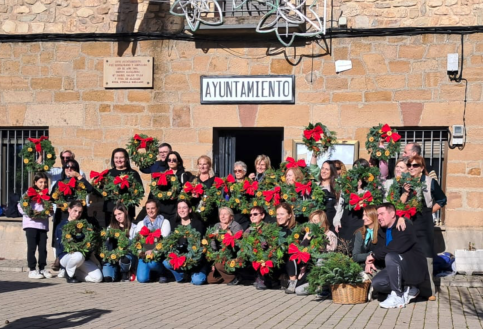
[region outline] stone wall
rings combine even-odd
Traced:
[[[132,32],[154,32],[177,33],[183,30],[184,26],[183,18],[169,15],[169,3],[153,2],[145,0],[0,0],[1,32],[8,34],[49,33],[109,33]],[[325,21],[337,20],[342,15],[348,18],[348,27],[353,28],[414,27],[455,26],[471,26],[483,24],[483,5],[481,0],[400,0],[396,1],[354,0],[335,0],[327,2],[329,16],[333,12],[333,16]],[[319,8],[318,14],[323,15],[323,10]],[[337,27],[336,21],[332,27]]]
[[[361,144],[361,156],[367,156],[364,147],[365,135],[370,127],[379,123],[387,123],[392,126],[448,126],[462,123],[464,91],[464,83],[449,82],[446,72],[446,53],[460,51],[460,37],[444,35],[425,35],[408,37],[379,37],[333,40],[332,57],[324,49],[311,45],[294,53],[281,53],[271,56],[266,48],[245,48],[242,43],[238,49],[196,49],[194,43],[182,41],[143,41],[135,45],[97,42],[73,43],[0,43],[0,126],[48,126],[52,141],[57,149],[69,148],[74,150],[85,172],[107,168],[113,148],[124,146],[133,134],[142,132],[170,143],[183,157],[188,168],[193,170],[197,156],[212,153],[213,127],[260,127],[283,126],[285,136],[285,155],[291,155],[293,139],[300,139],[302,129],[307,123],[320,121],[337,131],[340,138],[357,139]],[[465,36],[465,64],[463,77],[468,79],[468,101],[466,117],[468,140],[464,150],[448,150],[446,190],[449,200],[446,210],[446,228],[481,228],[483,216],[483,178],[482,174],[483,132],[482,92],[483,84],[483,33]],[[199,84],[201,74],[224,75],[294,74],[296,78],[296,105],[200,105]],[[154,56],[154,89],[130,90],[107,90],[102,87],[103,57],[115,56],[122,47],[130,55],[135,48],[137,56]],[[353,69],[336,75],[334,61],[340,59],[352,59]],[[314,53],[315,57],[300,57]]]

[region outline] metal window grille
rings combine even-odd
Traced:
[[[401,154],[389,162],[390,173],[392,173],[394,168],[396,159],[402,155],[402,152],[407,143],[418,143],[421,147],[421,154],[424,158],[428,168],[434,170],[437,176],[440,186],[444,189],[446,177],[446,160],[448,137],[448,127],[442,127],[414,129],[402,127],[403,128],[397,128],[398,133],[402,136],[401,141]],[[444,222],[441,211],[436,212],[436,218],[440,219]]]
[[[31,184],[32,177],[30,173],[25,169],[24,164],[18,154],[21,150],[26,142],[28,142],[28,138],[38,138],[41,136],[48,136],[48,128],[12,128],[0,128],[1,141],[0,146],[0,200],[1,204],[6,204],[9,195],[14,193],[23,194]]]

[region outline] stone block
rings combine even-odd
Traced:
[[[191,60],[178,60],[170,63],[170,72],[174,73],[181,72],[188,72],[193,70],[193,64]]]
[[[386,123],[392,126],[397,126],[402,124],[397,103],[374,103],[370,104],[344,104],[340,105],[340,119],[341,125],[346,126],[362,127],[366,126],[370,127],[375,125],[374,118],[377,118],[377,122]]]
[[[210,145],[213,141],[213,134],[212,129],[199,129],[198,132],[198,142],[201,143],[210,143]]]
[[[152,127],[157,128],[164,128],[171,127],[170,117],[167,115],[153,115],[152,120]]]
[[[153,113],[161,113],[168,114],[170,113],[171,105],[169,104],[158,104],[154,105],[149,105],[147,108],[148,112]]]
[[[197,105],[192,108],[193,127],[239,127],[240,124],[237,107],[236,105]]]
[[[310,122],[321,122],[325,125],[331,129],[333,129],[340,126],[339,119],[339,109],[337,104],[327,104],[325,105],[314,105],[312,111],[311,115]],[[298,131],[298,135],[301,133]]]
[[[258,118],[257,116],[256,126],[260,127],[267,126],[277,126],[281,127],[288,126],[306,126],[309,121],[310,111],[310,106],[306,105],[259,105]]]
[[[389,68],[390,72],[397,73],[406,73],[410,72],[410,62],[408,61],[390,61],[389,64]]]
[[[189,105],[175,105],[173,109],[172,116],[173,127],[190,127],[191,125],[191,113]]]
[[[325,103],[329,103],[330,101],[330,93],[326,92],[317,91],[315,92],[298,92],[296,96],[296,102],[297,104],[304,103],[318,104]]]
[[[2,95],[3,97],[3,103],[30,103],[34,101],[34,92],[32,91],[3,91]]]
[[[390,91],[377,91],[373,92],[365,92],[364,95],[364,100],[367,102],[381,102],[392,101],[393,99],[393,93]]]
[[[23,78],[19,77],[11,77],[13,76],[7,77],[9,76],[1,77],[0,75],[0,90],[6,90],[4,89],[11,90],[25,90],[29,89],[29,86],[28,79]]]
[[[97,57],[108,57],[112,56],[112,52],[111,49],[112,47],[110,43],[104,42],[85,42],[87,43],[82,43],[81,50],[82,53],[88,56]]]
[[[459,192],[450,192],[448,193],[447,194],[448,202],[446,206],[446,209],[454,209],[461,208],[463,205],[462,198],[462,194]]]
[[[112,114],[108,113],[110,114],[104,114],[100,115],[100,125],[103,126],[121,126],[122,120],[122,115],[118,114]]]
[[[410,59],[423,59],[424,55],[426,51],[426,46],[422,45],[400,45],[399,48],[398,52],[398,56],[399,58]]]
[[[84,104],[32,104],[27,106],[27,110],[25,116],[24,125],[37,126],[84,126]]]
[[[21,69],[21,74],[24,76],[28,76],[33,77],[40,76],[40,67],[37,65],[23,65]]]
[[[80,92],[68,91],[66,92],[55,92],[54,97],[54,101],[57,102],[70,102],[79,101],[80,99]]]
[[[404,125],[407,126],[418,126],[421,118],[421,116],[423,109],[423,104],[421,103],[415,103],[411,102],[411,103],[407,102],[409,103],[400,103],[401,110],[403,118]]]
[[[42,90],[58,90],[62,88],[62,78],[58,77],[44,77],[42,78],[32,78],[31,81],[31,88],[35,90],[39,89]]]
[[[366,68],[367,68],[367,73],[382,74],[387,73],[388,69],[386,63],[386,59],[380,54],[364,54],[361,56]]]
[[[286,75],[293,74],[294,70],[294,66],[285,59],[272,59],[270,66],[270,70],[271,74],[275,74]]]
[[[164,89],[167,90],[174,90],[178,91],[189,90],[190,88],[187,78],[185,74],[170,74],[165,76],[164,83]],[[199,82],[198,80],[198,84],[199,86]]]
[[[450,174],[466,174],[466,163],[464,162],[450,162],[447,167],[448,169],[447,173]]]
[[[86,91],[82,92],[82,100],[84,101],[105,102],[113,102],[114,100],[114,93],[113,91],[103,90],[93,90],[91,91]]]
[[[482,209],[483,207],[483,192],[467,192],[466,201],[467,199],[467,205],[469,208]]]
[[[377,86],[382,89],[394,89],[392,90],[400,89],[404,89],[406,86],[406,79],[405,75],[379,75],[374,78]]]
[[[146,103],[150,102],[151,100],[152,93],[149,91],[129,91],[127,97],[129,102]]]
[[[473,189],[471,188],[480,189],[482,185],[483,187],[483,177],[452,175],[447,176],[446,184],[447,188],[456,189]]]
[[[101,79],[100,74],[97,72],[92,72],[88,71],[86,72],[78,71],[75,76],[75,80],[77,89],[81,90],[83,89],[87,89],[90,91],[94,88],[100,87],[99,86],[99,79]]]
[[[35,102],[38,103],[52,103],[52,92],[50,91],[37,91],[35,94]],[[50,131],[49,132],[50,134]]]
[[[169,143],[177,144],[182,143],[196,143],[198,140],[198,132],[194,129],[187,129],[181,128],[177,129],[174,128],[170,129],[166,129],[165,132],[164,136],[165,140],[169,141]]]
[[[27,109],[27,106],[23,104],[11,104],[7,106],[8,115],[8,119],[9,125],[17,126],[21,126],[25,124],[25,117]]]
[[[362,102],[362,92],[345,92],[339,93],[335,92],[333,93],[332,94],[332,102],[340,103],[349,102]]]
[[[75,130],[75,136],[82,139],[91,139],[99,141],[101,141],[103,137],[103,131],[100,129],[93,129],[79,128]]]
[[[130,113],[140,113],[144,112],[145,108],[144,106],[136,105],[114,105],[113,108],[113,112]]]
[[[344,90],[348,89],[349,83],[349,82],[348,78],[340,77],[327,77],[325,80],[325,86],[326,90],[332,91],[336,90],[337,91]]]
[[[257,115],[258,111],[258,105],[254,104],[243,104],[238,106],[239,110],[239,114],[242,127],[254,127],[255,125]]]
[[[395,91],[394,100],[399,102],[404,101],[417,101],[432,100],[433,98],[432,91],[427,89],[414,90],[413,88],[413,90],[409,90]]]

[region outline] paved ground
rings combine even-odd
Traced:
[[[376,301],[358,305],[338,305],[329,300],[318,302],[313,296],[301,297],[286,294],[282,291],[257,291],[251,286],[204,285],[200,286],[172,283],[167,284],[111,283],[92,284],[86,283],[68,284],[61,278],[37,280],[28,279],[26,272],[0,272],[0,328],[183,328],[351,328],[482,328],[483,306],[483,288],[443,287],[436,302],[418,301],[401,310],[386,310],[379,308]]]

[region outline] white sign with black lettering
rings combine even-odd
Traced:
[[[256,104],[261,103],[280,103],[295,104],[295,85],[294,76],[201,76],[201,104],[209,104],[248,103]]]

